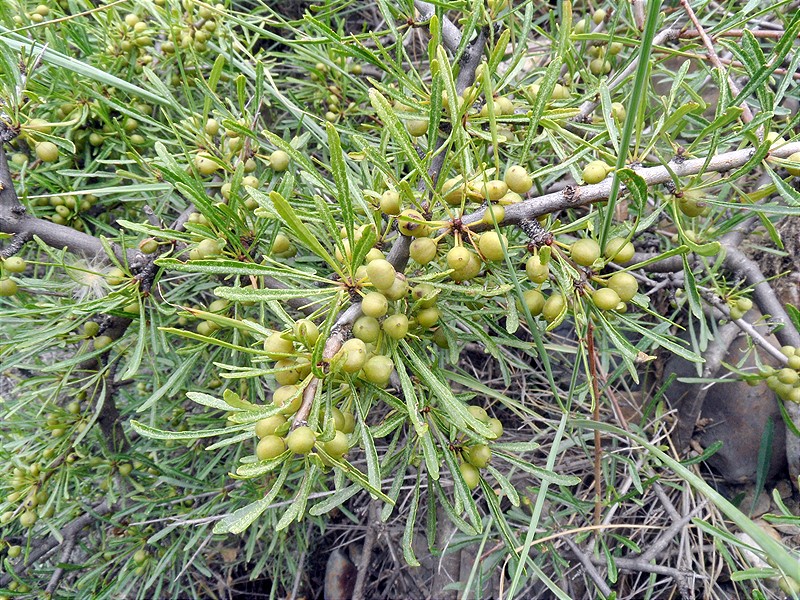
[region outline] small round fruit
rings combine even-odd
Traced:
[[[349,449],[349,443],[347,435],[343,431],[337,430],[333,438],[323,444],[324,451],[334,458],[339,458],[345,455]]]
[[[704,202],[691,197],[683,196],[678,203],[678,207],[681,212],[688,217],[692,218],[703,215],[708,205]]]
[[[548,323],[553,322],[560,315],[566,304],[566,301],[563,295],[556,293],[550,296],[546,301],[542,309],[542,315]]]
[[[293,385],[285,385],[278,388],[273,392],[272,399],[272,404],[281,408],[280,413],[283,415],[289,415],[295,413],[299,408],[302,402],[302,395],[299,386]]]
[[[751,299],[744,297],[737,299],[736,306],[741,312],[745,313],[753,308],[753,303]]]
[[[609,278],[607,285],[609,289],[613,290],[618,296],[621,301],[626,302],[630,301],[635,296],[638,291],[638,283],[634,276],[626,272],[617,272]]]
[[[18,289],[18,286],[16,282],[8,278],[2,278],[0,281],[0,296],[11,296],[17,293]]]
[[[388,300],[399,300],[405,297],[408,292],[409,285],[405,277],[398,276],[390,288],[382,291]]]
[[[489,417],[486,411],[483,407],[476,405],[468,405],[467,408],[468,412],[477,420],[485,424],[489,422]]]
[[[265,436],[259,440],[256,449],[256,457],[261,461],[273,459],[281,455],[286,450],[286,445],[283,438],[275,435],[270,434]]]
[[[426,134],[428,130],[428,120],[411,120],[406,122],[406,128],[408,132],[411,136],[418,137]]]
[[[415,302],[419,302],[419,308],[430,308],[435,306],[438,298],[438,290],[428,283],[422,283],[415,285],[411,292],[411,296]]]
[[[592,20],[595,24],[599,24],[603,22],[606,17],[606,11],[603,9],[597,9],[592,15]]]
[[[47,141],[36,143],[35,152],[37,157],[44,162],[54,162],[58,160],[59,156],[59,149],[54,143]]]
[[[293,328],[294,335],[304,343],[308,348],[313,347],[319,337],[319,328],[314,322],[308,319],[301,319],[296,321]]]
[[[26,528],[33,527],[38,519],[38,518],[35,512],[29,510],[24,512],[20,515],[19,520],[20,525]]]
[[[610,238],[606,244],[604,254],[606,258],[620,264],[624,264],[628,262],[633,258],[635,251],[633,244],[623,237]]]
[[[383,355],[375,355],[366,362],[363,367],[364,377],[370,382],[380,386],[385,386],[389,382],[391,374],[394,369],[394,363],[390,357]]]
[[[280,415],[274,415],[257,421],[255,427],[255,433],[257,437],[262,438],[266,436],[275,434],[275,433],[279,427],[286,423],[286,419]]]
[[[111,344],[113,340],[110,336],[102,335],[95,338],[93,342],[94,348],[96,350],[105,348]]]
[[[296,454],[307,454],[313,449],[316,439],[315,433],[308,426],[300,426],[290,432],[286,438],[286,444],[289,449]]]
[[[470,261],[465,267],[453,271],[450,275],[451,279],[457,282],[470,280],[477,276],[480,272],[482,267],[482,262],[476,253],[470,253]]]
[[[526,290],[523,295],[523,299],[528,310],[532,316],[536,316],[541,313],[545,304],[545,299],[543,294],[538,290]]]
[[[195,156],[194,163],[199,173],[204,176],[213,175],[219,168],[219,164],[211,158],[210,154],[202,153]]]
[[[301,378],[300,366],[295,358],[285,358],[277,361],[274,366],[276,370],[273,375],[279,385],[286,386],[296,384]]]
[[[382,326],[383,331],[390,337],[396,340],[399,340],[405,337],[408,331],[409,325],[408,318],[403,314],[395,314],[384,320]]]
[[[446,256],[446,260],[450,269],[461,269],[467,266],[471,259],[472,253],[466,248],[462,246],[456,246],[449,250]]]
[[[465,200],[465,186],[461,177],[456,177],[447,180],[442,187],[442,197],[448,204],[458,206]]]
[[[604,180],[609,170],[608,165],[603,161],[590,161],[584,168],[582,175],[584,182],[588,184],[597,184]]]
[[[95,321],[86,321],[83,326],[83,332],[86,337],[94,337],[98,333],[100,329],[100,325]]]
[[[438,246],[435,240],[426,237],[424,238],[417,238],[412,241],[409,248],[409,257],[420,265],[425,265],[431,262],[436,256]]]
[[[528,258],[526,265],[526,274],[529,280],[535,283],[542,283],[548,279],[549,275],[549,264],[542,264],[540,256],[536,253]]]
[[[416,321],[419,326],[425,329],[430,329],[438,322],[441,317],[441,311],[435,307],[430,307],[419,311],[416,316]]]
[[[216,119],[210,118],[205,122],[204,131],[209,135],[214,136],[218,133],[220,128],[219,123]]]
[[[484,182],[482,180],[471,185],[484,199],[491,201],[499,201],[508,191],[509,187],[504,180],[491,180]]]
[[[624,121],[626,116],[626,109],[624,105],[619,102],[612,102],[611,107],[612,117],[619,121]]]
[[[800,374],[795,370],[787,367],[780,369],[777,373],[778,382],[789,385],[793,385],[800,380]]]
[[[611,68],[611,64],[609,61],[602,58],[594,58],[590,63],[589,67],[591,72],[595,75],[606,74],[610,72]]]
[[[430,232],[430,226],[425,223],[425,218],[418,211],[411,209],[406,209],[400,213],[398,220],[398,228],[402,235],[417,237],[427,237]]]
[[[582,238],[573,243],[570,249],[570,254],[574,262],[582,266],[590,266],[600,257],[601,253],[599,244],[594,240],[590,238]]]
[[[488,231],[482,235],[479,241],[479,248],[484,257],[488,260],[493,261],[500,261],[505,255],[505,248],[507,248],[507,241],[505,235],[492,231]]]
[[[368,263],[374,260],[386,258],[382,251],[377,248],[371,248],[367,253],[365,257],[365,262]]]
[[[390,288],[394,282],[396,277],[396,271],[393,265],[384,259],[378,259],[372,261],[366,265],[367,276],[372,284],[379,290],[385,290]]]
[[[351,338],[343,343],[339,352],[345,357],[341,367],[344,372],[349,373],[356,373],[363,367],[367,359],[367,351],[365,343],[361,340],[356,338]]]
[[[133,468],[132,464],[128,463],[122,463],[118,465],[118,468],[119,472],[122,476],[126,477],[130,475],[133,469]]]
[[[7,554],[8,552],[8,557],[12,559],[16,558],[20,555],[22,550],[20,545],[13,545],[8,547]]]
[[[366,343],[371,343],[377,341],[380,331],[380,324],[376,318],[367,315],[363,315],[354,322],[352,329],[353,336],[361,340]]]
[[[2,263],[3,268],[7,271],[11,273],[21,273],[25,271],[27,264],[25,260],[17,256],[12,256],[5,259]]]
[[[786,364],[790,369],[800,370],[800,356],[794,355],[790,357],[789,356]]]
[[[486,467],[491,459],[492,454],[488,445],[484,444],[477,444],[470,447],[467,453],[466,459],[470,464],[479,469]]]
[[[143,564],[148,557],[147,551],[143,549],[138,549],[133,556],[133,560],[138,564]]]
[[[499,419],[494,418],[490,418],[488,422],[488,426],[489,428],[495,436],[495,439],[499,438],[503,435],[504,429],[502,423]]]
[[[794,176],[800,176],[800,152],[795,152],[786,159],[788,161],[796,164],[796,166],[785,166],[788,173]],[[38,145],[37,147],[37,156],[38,154]]]
[[[205,238],[199,242],[196,249],[201,258],[206,258],[212,256],[220,255],[221,249],[219,244],[215,239]]]
[[[283,172],[288,168],[290,160],[289,154],[282,150],[276,150],[270,154],[269,161],[270,167],[277,172]]]
[[[610,288],[600,288],[593,293],[592,298],[595,305],[600,309],[605,311],[614,309],[620,304],[620,298],[614,290]]]
[[[459,466],[460,473],[465,483],[469,489],[473,489],[478,486],[480,479],[480,475],[478,469],[466,462],[462,462]]]
[[[525,194],[532,188],[533,184],[532,178],[527,172],[525,168],[519,165],[512,165],[507,170],[504,177],[504,180],[510,190],[519,194]]]
[[[382,212],[388,215],[396,215],[400,213],[401,209],[401,198],[399,193],[394,190],[387,190],[381,195],[380,204],[380,208]]]
[[[264,342],[264,349],[270,359],[278,360],[294,352],[294,346],[292,341],[284,338],[282,332],[273,332]]]
[[[378,292],[370,292],[364,296],[361,305],[361,310],[365,315],[376,318],[380,318],[384,316],[388,309],[388,300],[384,295]]]
[[[275,237],[272,248],[272,253],[277,254],[281,254],[290,250],[291,246],[291,241],[285,234],[279,233]]]
[[[505,217],[505,207],[499,204],[489,204],[486,208],[482,218],[482,222],[492,226],[495,223],[502,223]]]

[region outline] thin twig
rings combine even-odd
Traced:
[[[706,33],[693,10],[688,0],[681,0],[681,5],[687,13],[690,19],[694,25],[699,36],[708,51],[708,56],[712,63],[721,73],[725,73],[725,68],[722,63],[713,46],[711,39]],[[743,101],[741,105],[742,111],[742,120],[746,123],[751,122],[754,116],[749,106]],[[726,73],[728,84],[731,92],[734,97],[738,96],[740,90],[730,74]]]
[[[612,591],[595,567],[588,555],[580,550],[578,546],[569,538],[564,538],[564,542],[568,545],[573,554],[581,564],[586,572],[600,591],[606,597],[612,596]]]
[[[379,529],[382,523],[380,517],[377,501],[373,500],[369,503],[368,514],[368,522],[358,568],[357,576],[352,596],[352,600],[363,600],[367,576],[369,571],[374,546],[377,539]]]
[[[64,540],[62,551],[59,557],[59,564],[63,565],[69,562],[72,553],[76,544],[77,538],[77,531]],[[57,587],[59,582],[65,571],[64,566],[59,566],[54,571],[49,581],[45,592],[47,596],[52,596]]]

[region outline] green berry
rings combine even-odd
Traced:
[[[7,271],[11,273],[21,273],[25,271],[27,264],[25,260],[17,256],[13,256],[5,259],[2,263],[3,268]]]
[[[519,165],[512,165],[507,170],[504,177],[504,180],[510,190],[519,194],[525,194],[532,188],[533,184],[532,178],[527,172],[525,168]]]
[[[409,257],[420,265],[425,265],[431,262],[436,257],[437,249],[437,245],[436,241],[430,238],[425,237],[423,238],[417,238],[412,241],[409,248]]]
[[[296,385],[292,384],[290,385],[284,385],[278,388],[273,392],[272,399],[272,405],[281,407],[280,414],[285,415],[294,414],[299,408],[302,402],[302,396],[300,387]]]
[[[542,309],[542,315],[548,323],[550,323],[556,320],[563,310],[566,304],[564,296],[558,293],[553,293],[546,301]]]
[[[467,266],[471,259],[472,253],[466,248],[462,246],[456,246],[449,250],[446,256],[446,260],[450,269],[461,269]]]
[[[465,483],[469,489],[473,489],[478,486],[480,479],[480,475],[478,469],[471,464],[466,462],[464,462],[459,465],[459,470]]]
[[[379,292],[370,292],[364,296],[361,305],[362,312],[366,315],[377,319],[383,317],[386,313],[388,309],[388,301],[386,297]]]
[[[375,355],[366,362],[363,368],[364,377],[369,381],[379,386],[384,386],[388,384],[391,374],[394,369],[394,363],[390,357],[382,355]]]
[[[537,253],[529,257],[526,263],[526,274],[529,280],[535,283],[542,283],[548,279],[549,275],[549,265],[541,263],[541,258]]]
[[[609,288],[600,288],[593,293],[592,298],[595,305],[600,309],[605,311],[609,310],[613,310],[620,304],[620,298],[614,290]]]
[[[624,264],[628,262],[633,258],[635,251],[634,245],[625,238],[619,237],[615,237],[607,241],[605,248],[604,256],[609,260],[616,262],[620,264]]]
[[[371,343],[377,341],[380,331],[380,324],[376,318],[367,315],[363,315],[354,322],[352,329],[353,336],[361,340],[366,343]]]
[[[638,291],[638,282],[630,273],[624,272],[617,272],[609,278],[607,285],[609,289],[613,290],[618,296],[621,301],[626,302],[630,301],[635,296]]]
[[[290,161],[290,157],[285,151],[281,150],[276,150],[269,156],[269,162],[270,166],[273,170],[277,172],[281,172],[285,171],[288,167]]]
[[[467,452],[466,459],[470,464],[479,469],[486,467],[491,459],[492,454],[490,448],[485,444],[477,444],[472,446],[471,446]]]
[[[340,458],[348,452],[349,448],[349,443],[347,435],[343,431],[337,430],[335,433],[334,437],[323,445],[324,450],[333,458]]]
[[[583,238],[573,243],[570,249],[570,254],[574,262],[582,266],[590,266],[601,256],[601,251],[598,243],[594,240],[590,238]]]
[[[59,156],[59,148],[54,143],[47,141],[36,143],[35,152],[37,157],[44,162],[54,162],[58,160]]]
[[[385,319],[382,325],[383,331],[390,337],[396,340],[399,340],[405,337],[408,331],[409,324],[406,315],[402,314],[396,314]]]
[[[507,241],[505,235],[492,231],[488,231],[481,236],[479,242],[479,249],[486,259],[492,261],[500,261],[505,255],[504,249],[507,248]]]
[[[283,438],[275,435],[269,434],[261,438],[258,443],[256,449],[256,457],[261,461],[273,459],[281,455],[286,450],[286,445]]]
[[[282,332],[273,332],[264,342],[264,349],[267,355],[270,359],[277,360],[281,359],[286,355],[293,354],[294,348],[292,341],[284,338]]]
[[[295,454],[308,454],[313,448],[316,441],[316,435],[308,426],[299,426],[288,434],[286,440],[287,447]]]
[[[419,311],[416,316],[416,321],[419,326],[425,329],[430,329],[438,322],[441,316],[441,311],[435,307],[429,307]]]
[[[427,237],[430,232],[430,226],[425,223],[425,218],[418,211],[411,209],[406,209],[399,214],[398,219],[398,228],[401,233],[406,236],[419,237]]]
[[[526,290],[523,294],[523,298],[525,305],[532,316],[536,316],[541,313],[545,304],[545,299],[543,294],[538,290]]]
[[[280,415],[274,415],[257,421],[255,427],[255,433],[257,437],[262,438],[268,435],[273,435],[282,425],[286,423],[286,419]]]
[[[475,405],[468,405],[467,408],[468,412],[477,420],[485,424],[489,422],[489,417],[486,411],[483,407]]]
[[[379,290],[386,290],[390,288],[395,281],[396,275],[396,271],[393,265],[384,259],[378,259],[372,261],[366,265],[366,271],[371,283]]]
[[[196,155],[194,160],[195,166],[200,174],[204,176],[208,176],[214,174],[219,169],[219,165],[208,153],[202,153],[197,155]]]
[[[8,278],[2,278],[0,281],[0,296],[11,296],[17,293],[18,289],[18,286],[16,282]]]
[[[363,367],[367,359],[367,351],[365,343],[361,340],[356,338],[351,338],[343,343],[339,353],[344,359],[341,367],[344,372],[349,373],[356,373]]]
[[[584,182],[588,184],[594,184],[599,183],[604,180],[609,170],[608,165],[603,161],[592,161],[585,166],[582,175]]]
[[[394,190],[387,190],[382,195],[380,201],[380,208],[382,212],[388,215],[396,215],[400,213],[401,209],[401,198],[399,193]]]

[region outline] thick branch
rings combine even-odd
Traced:
[[[441,22],[442,40],[446,48],[454,53],[460,45],[462,36],[460,31],[448,18],[443,18]],[[435,8],[433,4],[420,0],[414,0],[414,4],[423,21],[429,21],[435,14]]]

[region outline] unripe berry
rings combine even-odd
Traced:
[[[364,377],[369,381],[379,386],[383,386],[387,385],[394,368],[394,363],[390,357],[382,355],[375,355],[366,362],[363,368]]]
[[[608,165],[603,161],[590,161],[584,168],[582,175],[584,182],[588,184],[594,184],[599,183],[604,180],[609,171]]]
[[[213,175],[219,168],[218,163],[213,160],[209,154],[203,153],[195,156],[195,165],[199,173],[204,176]]]
[[[281,455],[285,451],[286,446],[283,438],[272,434],[265,436],[259,440],[256,449],[256,457],[261,461],[273,459]]]
[[[367,274],[373,286],[380,290],[385,290],[391,287],[395,280],[396,276],[396,271],[392,264],[384,259],[378,259],[372,261],[366,265]]]
[[[430,227],[424,222],[425,218],[418,211],[411,209],[406,209],[400,213],[398,220],[398,228],[402,235],[417,237],[427,237],[430,232]]]
[[[480,475],[478,469],[472,465],[466,462],[462,462],[459,466],[460,473],[465,483],[469,489],[473,489],[478,486],[480,479]]]
[[[590,266],[600,257],[601,253],[599,245],[596,241],[590,238],[582,238],[573,243],[570,249],[570,254],[574,262],[582,266]]]
[[[504,180],[510,190],[520,194],[525,194],[532,188],[533,184],[532,178],[530,177],[525,168],[519,165],[512,165],[507,170],[504,177]]]
[[[490,448],[485,444],[477,444],[472,446],[471,446],[467,452],[466,459],[470,464],[479,469],[487,466],[491,458],[492,454]]]
[[[408,132],[411,136],[418,137],[426,134],[428,130],[428,120],[411,120],[406,122],[406,128]]]
[[[277,360],[282,358],[286,355],[291,355],[294,351],[294,347],[292,341],[284,338],[282,332],[273,332],[264,342],[264,349],[270,359]]]
[[[255,427],[255,433],[257,437],[262,438],[268,435],[273,435],[279,427],[286,423],[286,419],[280,415],[274,415],[257,421]]]
[[[529,257],[526,263],[526,274],[529,280],[535,283],[542,283],[548,279],[549,273],[549,264],[542,264],[539,254],[534,254]]]
[[[484,257],[488,260],[493,261],[501,260],[505,255],[505,248],[507,248],[507,241],[504,235],[491,230],[482,235],[479,241],[479,248]]]
[[[367,315],[363,315],[354,322],[352,329],[353,336],[361,340],[366,343],[371,343],[377,341],[380,331],[380,325],[376,318]]]
[[[16,282],[8,278],[2,278],[0,281],[0,296],[11,296],[17,293],[18,289]]]
[[[345,373],[356,373],[363,367],[367,359],[367,351],[365,343],[361,340],[356,338],[351,338],[344,342],[339,352],[344,358],[341,368]]]
[[[316,436],[312,430],[306,426],[299,426],[288,434],[286,439],[286,443],[289,449],[296,454],[308,454],[313,448],[316,440]]]
[[[548,323],[555,321],[561,313],[567,303],[564,296],[558,293],[553,293],[546,301],[542,309],[542,315]]]
[[[409,324],[406,315],[402,314],[396,314],[385,319],[382,325],[382,328],[387,335],[394,339],[399,340],[405,337],[408,331]]]
[[[419,326],[426,329],[429,329],[435,325],[439,320],[441,316],[441,313],[439,309],[435,307],[430,307],[419,311],[416,316],[416,321]]]
[[[366,315],[377,319],[385,315],[388,309],[388,301],[384,295],[378,292],[370,292],[363,298],[361,306],[362,312]]]
[[[323,445],[324,450],[333,458],[340,458],[348,452],[349,448],[349,442],[347,436],[343,431],[337,430],[335,433],[334,437]]]
[[[272,399],[272,404],[281,408],[280,413],[283,415],[289,415],[295,413],[299,408],[302,402],[302,395],[299,386],[295,385],[285,385],[278,388],[273,392]]]
[[[389,215],[396,215],[400,213],[401,207],[400,194],[394,190],[387,190],[381,195],[380,206],[382,212]]]
[[[604,254],[607,259],[622,264],[629,262],[634,257],[635,249],[632,243],[621,237],[616,237],[607,241]]]
[[[409,248],[409,254],[411,259],[421,265],[425,265],[431,262],[436,257],[437,249],[437,244],[435,240],[426,237],[424,238],[417,238],[412,241]]]
[[[605,311],[614,309],[620,304],[620,298],[614,290],[610,288],[600,288],[593,293],[592,298],[595,305],[600,309]]]
[[[523,295],[523,299],[528,310],[532,316],[536,316],[541,313],[545,303],[544,295],[538,290],[526,290]]]
[[[794,176],[800,176],[800,152],[796,152],[789,156],[786,160],[796,164],[796,166],[785,166],[788,173]]]
[[[59,156],[59,149],[54,143],[47,141],[42,141],[44,142],[37,143],[35,147],[35,152],[37,157],[44,162],[54,162],[58,160]]]
[[[636,294],[638,290],[638,283],[634,276],[626,272],[618,272],[610,277],[607,284],[609,289],[612,289],[618,296],[621,301],[626,302],[630,301]]]
[[[449,250],[446,256],[446,260],[450,269],[461,269],[465,267],[469,264],[472,253],[466,248],[462,246],[456,246]]]
[[[276,150],[272,152],[269,158],[269,162],[270,166],[274,171],[279,172],[285,171],[288,167],[290,161],[290,157],[285,151],[281,150]]]

